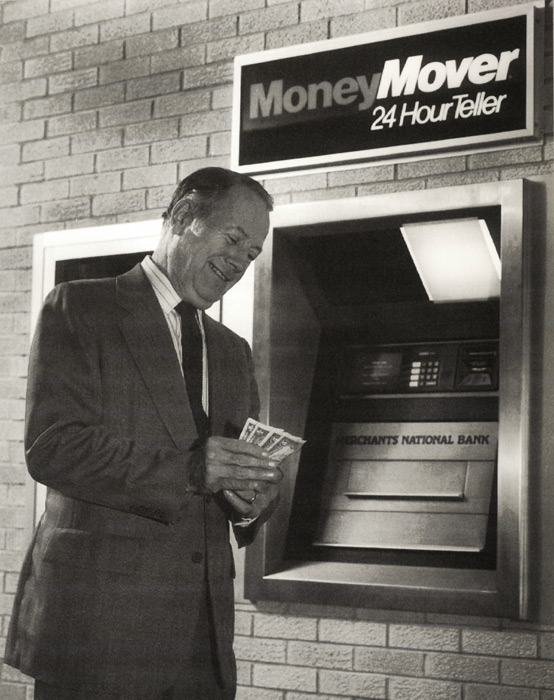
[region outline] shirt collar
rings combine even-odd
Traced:
[[[151,256],[146,256],[141,263],[141,265],[158,299],[163,311],[167,314],[174,309],[181,299],[175,290],[170,281],[164,273],[153,260]]]

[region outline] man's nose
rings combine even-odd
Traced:
[[[226,258],[227,262],[233,270],[237,273],[243,273],[246,269],[250,263],[250,259],[247,252],[235,251],[231,252]]]

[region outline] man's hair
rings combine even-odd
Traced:
[[[223,168],[215,167],[207,167],[194,172],[182,180],[177,187],[167,208],[162,215],[164,221],[169,218],[175,205],[187,195],[194,193],[198,195],[198,204],[195,215],[201,216],[206,214],[209,206],[219,197],[223,195],[231,188],[236,185],[244,186],[256,193],[265,203],[270,212],[273,208],[273,199],[261,184],[247,175]]]

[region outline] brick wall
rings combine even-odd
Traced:
[[[31,286],[32,238],[38,232],[157,218],[178,180],[193,169],[208,164],[229,165],[232,58],[237,54],[335,37],[516,4],[507,0],[198,0],[187,2],[172,0],[0,0],[0,537],[0,638],[4,639],[26,538],[25,527],[28,504],[22,443]],[[269,603],[252,604],[241,599],[237,604],[237,651],[241,700],[290,700],[364,698],[402,700],[554,700],[554,625],[519,623],[496,619]],[[545,98],[546,135],[540,142],[477,155],[455,154],[437,158],[275,178],[266,182],[278,204],[525,177],[540,179],[552,172],[552,53],[551,8],[548,2]],[[30,681],[5,666],[0,689],[1,700],[32,698]]]

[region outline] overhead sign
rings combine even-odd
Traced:
[[[340,39],[236,57],[235,62],[232,167],[251,174],[367,160],[536,137],[535,110],[536,91],[535,26],[537,7],[533,4]]]

